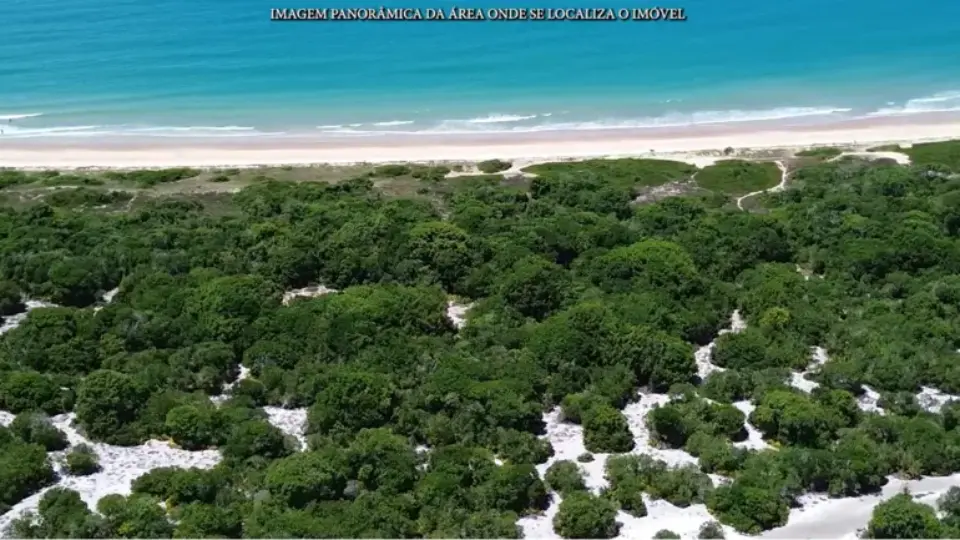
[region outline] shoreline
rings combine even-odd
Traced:
[[[0,140],[0,167],[31,169],[119,168],[128,169],[184,166],[202,168],[405,162],[467,162],[494,159],[533,161],[617,157],[668,157],[672,154],[718,153],[729,147],[738,150],[793,150],[818,146],[840,146],[857,149],[880,145],[939,141],[960,137],[960,114],[939,113],[853,120],[826,125],[801,126],[767,122],[689,126],[685,128],[655,128],[612,130],[460,135],[401,135],[327,138],[312,136],[284,137],[165,137],[145,138],[61,137]]]

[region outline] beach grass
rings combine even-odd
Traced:
[[[724,160],[704,168],[696,174],[696,182],[701,188],[730,195],[741,195],[771,188],[780,183],[781,173],[775,163],[767,162],[751,162],[740,160]]]
[[[690,178],[698,169],[693,165],[683,162],[667,160],[634,158],[622,159],[594,159],[571,162],[556,162],[537,164],[524,168],[523,172],[544,176],[561,177],[571,175],[594,175],[603,177],[605,181],[621,185],[633,185],[639,187],[652,187]]]

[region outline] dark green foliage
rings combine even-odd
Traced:
[[[49,414],[58,414],[70,409],[72,405],[72,392],[68,390],[63,390],[54,376],[31,371],[10,371],[0,374],[0,408],[15,413],[33,410],[39,410]]]
[[[300,453],[275,461],[266,472],[265,486],[278,501],[290,507],[302,508],[314,501],[333,500],[341,498],[347,485],[348,465],[344,456],[334,449],[322,449],[324,450]]]
[[[25,310],[25,305],[22,299],[23,292],[16,283],[9,281],[0,281],[0,316],[6,316],[18,313]]]
[[[635,203],[642,188],[691,178],[695,166],[647,160],[599,160],[535,166],[531,179],[505,179],[500,175],[445,180],[443,167],[396,165],[337,183],[280,183],[261,177],[237,194],[140,196],[131,208],[84,178],[95,175],[0,172],[0,185],[85,185],[0,209],[0,312],[9,318],[25,297],[63,305],[34,309],[0,339],[0,409],[21,415],[13,429],[0,430],[0,503],[9,506],[50,484],[54,475],[43,448],[63,445],[42,416],[76,412],[76,427],[94,441],[128,445],[159,438],[189,449],[217,449],[225,459],[214,470],[155,471],[134,482],[134,496],[104,499],[102,516],[79,507],[70,493],[52,490],[45,510],[16,526],[22,537],[518,537],[517,519],[545,508],[548,491],[533,469],[552,455],[543,416],[560,406],[563,421],[581,424],[589,451],[642,453],[622,411],[658,391],[671,399],[645,417],[655,446],[685,449],[699,459],[698,467],[674,468],[636,456],[609,460],[609,486],[599,498],[585,494],[573,463],[556,464],[546,479],[566,506],[557,519],[567,536],[608,536],[616,533],[615,511],[645,514],[644,496],[684,507],[703,502],[721,523],[751,534],[784,524],[790,507],[809,492],[844,498],[878,492],[890,476],[948,475],[960,471],[960,415],[955,404],[931,414],[915,396],[922,386],[960,394],[960,210],[960,183],[947,172],[949,152],[943,147],[919,147],[940,156],[909,167],[863,160],[798,160],[786,190],[765,197],[763,214],[734,209],[726,196],[780,180],[772,165],[719,164],[696,175],[722,193]],[[265,420],[267,407],[307,408],[306,449]],[[736,308],[748,328],[718,337],[711,360],[726,370],[699,380],[693,351],[717,338]],[[746,436],[741,400],[755,406],[749,420],[777,451],[748,451],[733,444]],[[160,183],[191,172],[122,173],[107,182]],[[864,413],[856,404],[866,387],[879,393],[887,415]],[[321,284],[338,292],[284,302],[284,291]],[[445,314],[452,300],[470,307],[469,324],[457,330]],[[808,394],[789,387],[792,371],[807,370],[820,387]],[[89,453],[67,453],[67,472],[93,471]],[[705,472],[726,475],[732,482],[714,490]],[[959,529],[952,510],[945,510],[943,535]],[[816,345],[829,351],[826,364],[811,365]],[[225,390],[244,365],[249,377]],[[108,304],[101,296],[116,287],[120,293]]]
[[[522,315],[540,320],[560,308],[564,301],[571,283],[568,274],[560,267],[539,257],[532,257],[518,262],[511,273],[505,277],[499,289],[505,303],[517,310]]]
[[[6,428],[0,426],[0,510],[5,511],[19,501],[53,482],[55,478],[54,472],[47,458],[44,447],[36,444],[27,443],[16,437]]]
[[[99,459],[96,453],[88,446],[84,444],[79,444],[68,452],[65,459],[65,465],[66,469],[71,475],[78,476],[84,476],[92,474],[100,470]]]
[[[565,538],[612,538],[617,535],[620,525],[615,519],[617,511],[611,502],[584,492],[577,492],[569,495],[561,502],[558,513],[553,520],[554,530],[561,536]]]
[[[601,404],[590,408],[583,417],[584,435],[584,443],[588,451],[596,453],[619,453],[631,451],[634,446],[634,439],[626,420],[621,412],[605,404]]]
[[[943,166],[955,173],[960,171],[960,140],[929,143],[922,143],[914,144],[905,149],[897,149],[909,155],[912,163],[923,166]]]
[[[874,510],[866,531],[864,537],[880,539],[904,539],[937,538],[941,536],[942,527],[933,508],[927,505],[914,501],[909,494],[903,493],[877,505]]]
[[[483,174],[491,174],[501,172],[510,168],[512,164],[508,162],[497,159],[493,159],[491,160],[482,161],[477,163],[477,167]]]
[[[136,432],[135,421],[149,393],[135,378],[115,371],[102,370],[92,373],[84,379],[79,388],[76,406],[77,419],[90,437],[115,444],[134,444],[139,441],[141,435]]]
[[[675,468],[668,467],[665,462],[652,459],[648,456],[614,456],[607,460],[606,476],[610,483],[608,495],[620,504],[622,509],[636,515],[645,515],[646,511],[640,497],[640,492],[645,492],[655,499],[664,499],[676,506],[682,507],[705,502],[713,489],[712,482],[707,475],[690,466]]]
[[[373,172],[375,176],[388,177],[395,177],[409,175],[411,171],[411,166],[400,164],[388,164],[376,167]]]
[[[562,460],[554,463],[548,468],[545,477],[546,484],[552,489],[562,494],[585,490],[586,486],[580,469],[575,463],[567,460]]]
[[[115,535],[119,531],[111,531],[104,519],[91,511],[76,491],[55,487],[44,494],[40,501],[37,514],[28,514],[14,521],[11,525],[10,531],[13,536],[20,538],[107,538]]]
[[[616,183],[629,183],[639,186],[658,186],[673,181],[682,180],[692,175],[697,169],[693,166],[682,162],[651,159],[631,159],[599,160],[592,160],[538,164],[525,168],[524,171],[542,176],[585,175],[595,175]]]
[[[683,448],[692,436],[698,433],[725,438],[734,441],[743,440],[746,436],[744,425],[745,418],[743,413],[731,405],[711,403],[697,398],[681,397],[661,407],[654,408],[648,415],[646,420],[652,439],[672,448]]]
[[[104,177],[117,182],[135,184],[141,187],[151,187],[163,183],[169,183],[196,176],[201,172],[198,170],[187,168],[167,168],[169,169],[147,170],[148,169],[122,172],[107,172]]]
[[[681,538],[680,535],[672,531],[664,529],[665,530],[661,530],[654,534],[653,538],[660,540],[669,540],[674,539],[678,540]]]
[[[69,445],[66,435],[52,424],[50,420],[43,413],[25,412],[18,415],[10,425],[10,431],[26,443],[38,445],[44,448],[49,452],[63,450]]]

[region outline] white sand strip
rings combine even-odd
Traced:
[[[804,148],[827,145],[851,145],[861,147],[960,138],[960,120],[932,118],[923,123],[917,119],[854,121],[834,127],[796,128],[705,126],[675,130],[621,130],[561,132],[531,136],[504,134],[483,136],[411,137],[373,137],[362,140],[296,139],[256,139],[249,141],[141,141],[139,145],[113,139],[73,141],[65,147],[62,141],[10,140],[0,143],[0,166],[28,168],[60,168],[93,167],[138,168],[184,166],[200,167],[397,162],[473,161],[497,158],[531,163],[545,159],[597,157],[656,157],[679,159],[675,154],[732,148],[737,149]]]

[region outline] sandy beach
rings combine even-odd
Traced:
[[[673,128],[468,135],[406,135],[320,138],[316,136],[188,138],[161,137],[145,138],[56,137],[0,139],[0,166],[19,168],[146,168],[184,166],[209,168],[290,165],[399,162],[473,161],[496,158],[514,160],[516,164],[547,159],[570,159],[594,157],[665,157],[733,148],[737,150],[792,149],[823,145],[839,145],[861,148],[883,144],[934,141],[960,137],[960,115],[941,113],[853,120],[829,125],[786,125],[768,122],[707,125],[682,128]]]

